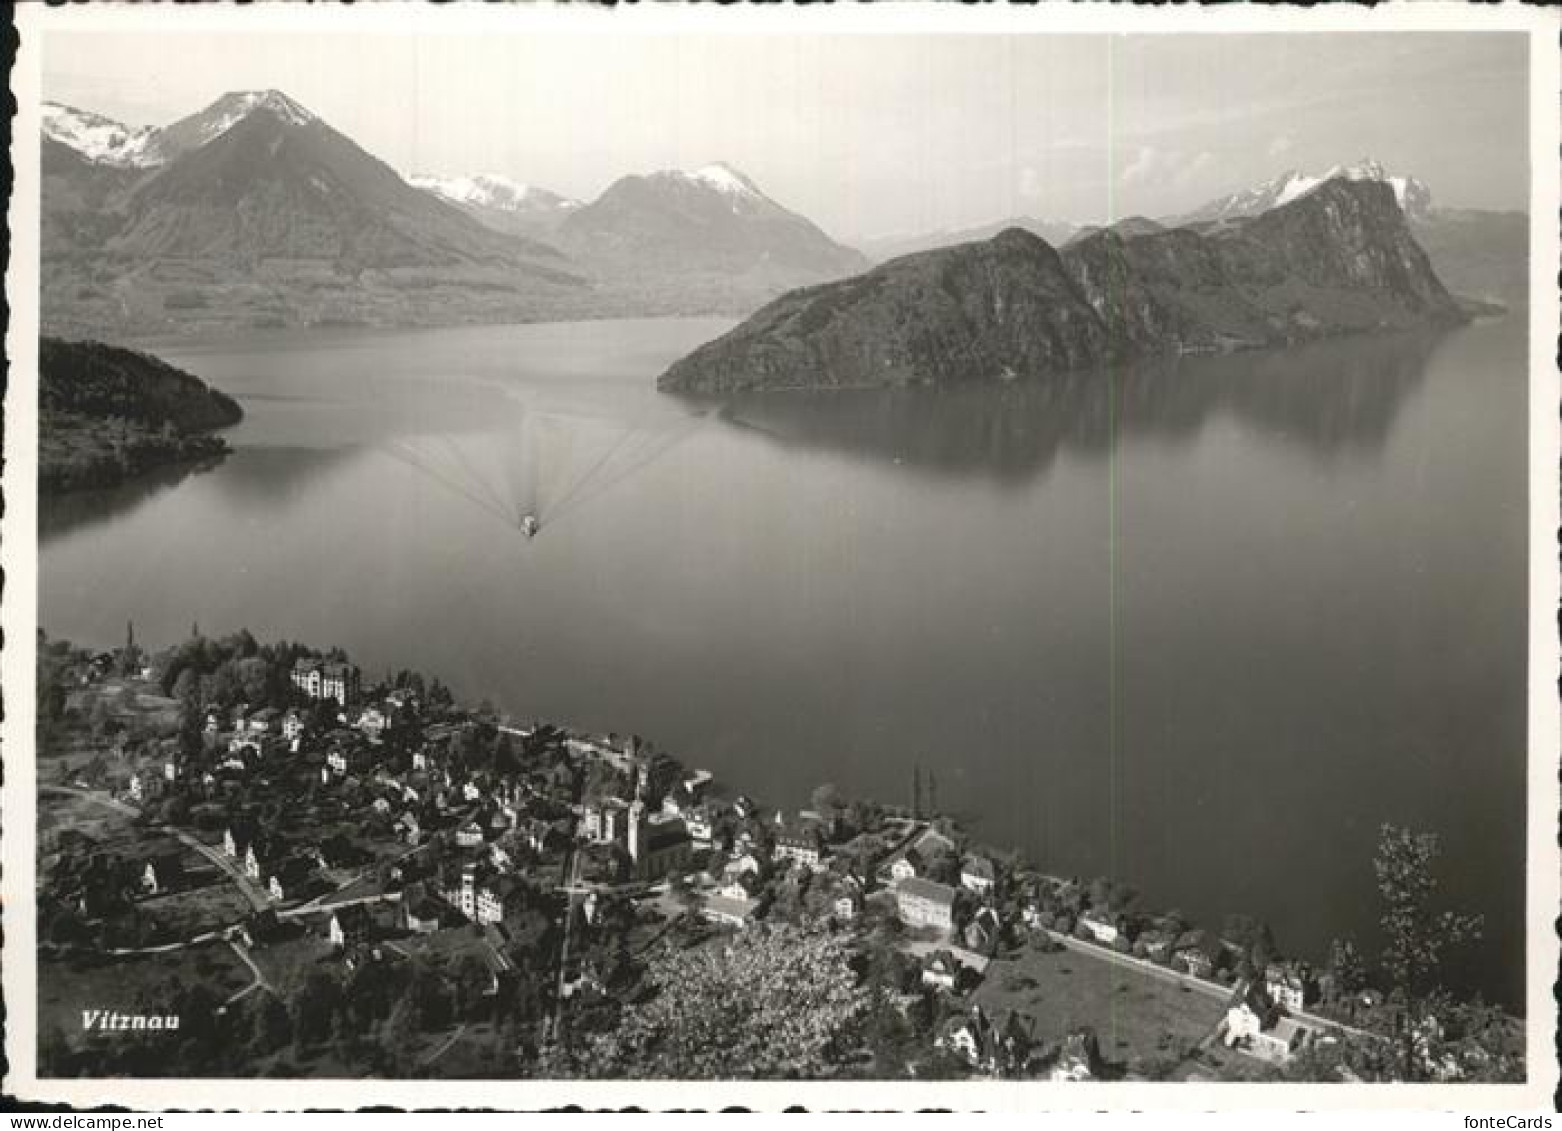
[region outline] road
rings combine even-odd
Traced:
[[[230,937],[228,943],[234,953],[249,969],[253,978],[252,982],[229,997],[223,1005],[228,1006],[257,990],[264,990],[275,994],[274,988],[269,984],[262,971],[249,955],[247,949]]]
[[[266,897],[225,853],[202,842],[193,836],[173,826],[153,825],[154,830],[171,836],[209,860],[236,885],[255,911],[265,910],[270,904]],[[143,811],[101,792],[62,785],[40,785],[38,791],[63,793],[76,796],[131,818],[143,817]]]
[[[1189,974],[1159,965],[1148,960],[1122,954],[1109,947],[1083,941],[1072,936],[1046,931],[1046,935],[1076,953],[1114,963],[1122,967],[1135,970],[1178,985],[1224,1003],[1229,1002],[1235,994],[1235,988],[1206,981]],[[1287,1010],[1287,1015],[1303,1027],[1319,1032],[1335,1029],[1360,1037],[1370,1036],[1364,1031],[1303,1010]]]
[[[216,866],[236,885],[255,911],[265,911],[270,905],[270,901],[233,860],[229,858],[223,850],[208,845],[191,835],[171,826],[158,826],[159,830],[173,836],[187,847],[199,853]]]

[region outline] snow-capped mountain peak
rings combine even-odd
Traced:
[[[723,193],[736,196],[757,196],[761,195],[753,183],[745,176],[729,165],[723,162],[716,162],[704,166],[686,175],[690,178]]]
[[[1180,222],[1219,220],[1255,215],[1298,199],[1328,180],[1340,177],[1358,181],[1375,181],[1388,184],[1393,190],[1400,208],[1412,219],[1423,218],[1431,210],[1431,192],[1424,183],[1413,177],[1389,175],[1381,163],[1371,158],[1365,158],[1350,165],[1334,165],[1320,174],[1311,174],[1292,169],[1258,185],[1220,198],[1181,218]]]
[[[164,127],[129,127],[99,115],[52,102],[43,103],[42,133],[72,148],[92,163],[122,167],[149,168],[162,165],[180,154],[215,139],[258,110],[267,110],[289,126],[305,126],[317,121],[316,116],[280,90],[227,92],[202,111]]]
[[[42,131],[44,135],[70,148],[92,163],[122,167],[145,167],[159,163],[157,154],[149,152],[149,146],[157,131],[150,127],[130,127],[103,116],[58,103],[45,101],[42,105]]]
[[[315,115],[284,93],[274,89],[259,91],[238,91],[225,94],[208,110],[216,114],[212,136],[216,136],[258,109],[269,110],[285,122],[294,125],[306,125],[317,120]]]
[[[580,206],[578,202],[539,187],[515,180],[498,173],[486,173],[469,176],[443,176],[419,173],[407,178],[410,184],[455,203],[507,212],[567,211]]]

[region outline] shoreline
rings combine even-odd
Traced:
[[[1081,887],[1101,883],[1135,893],[1126,906],[1134,916],[1152,919],[1166,915],[1166,911],[1148,909],[1140,890],[1120,875],[1067,876],[1045,870],[1030,860],[1022,847],[991,842],[976,831],[985,823],[982,813],[913,810],[912,806],[883,801],[871,796],[853,796],[851,802],[868,806],[889,819],[948,830],[973,852],[1011,859],[1015,870],[1053,885]],[[485,717],[479,705],[456,699],[452,709],[469,719],[489,718],[496,731],[518,738],[542,731],[556,731],[568,741],[603,747],[632,741],[684,768],[708,775],[708,787],[713,794],[729,798],[745,797],[741,783],[686,764],[679,757],[633,731],[599,731],[583,724],[563,723],[513,713],[506,704],[494,703],[494,714]],[[1292,955],[1286,961],[1298,961],[1319,970],[1325,969],[1327,954]],[[1186,929],[1210,931],[1227,949],[1240,949],[1239,943],[1189,919]],[[1499,1006],[1509,1018],[1522,1019],[1525,1015],[1507,1002]],[[1147,960],[1121,954],[1106,946],[1096,949],[1153,967]],[[793,798],[808,792],[808,787],[794,785],[789,792]],[[1313,1017],[1315,1021],[1338,1025],[1345,1023],[1326,1017]],[[1230,985],[1208,980],[1207,986],[1230,989]],[[1459,1000],[1475,1001],[1481,994],[1464,994]],[[773,806],[761,802],[761,808],[769,813]],[[1258,926],[1268,929],[1261,919],[1253,920]],[[1087,945],[1095,945],[1087,939],[1077,939]],[[784,809],[773,808],[778,817]],[[407,668],[416,675],[420,668]]]

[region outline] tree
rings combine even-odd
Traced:
[[[837,813],[846,806],[837,786],[832,783],[823,783],[812,791],[811,799],[813,810],[823,816],[828,817]]]
[[[1333,991],[1337,999],[1342,1000],[1353,997],[1367,987],[1367,971],[1364,959],[1354,942],[1348,938],[1335,938],[1331,944],[1329,966]]]
[[[256,1056],[268,1054],[287,1044],[292,1039],[292,1022],[287,1007],[270,992],[263,990],[250,995],[251,1009],[251,1031],[249,1048]]]
[[[842,1052],[857,1046],[870,999],[851,968],[851,949],[846,939],[816,930],[761,925],[731,938],[725,945],[662,949],[649,963],[645,977],[655,992],[648,1000],[624,1008],[620,1024],[594,1039],[591,1070],[613,1076],[698,1078],[753,1077],[817,1077],[838,1062]]]
[[[1413,998],[1428,992],[1439,985],[1443,960],[1449,951],[1480,938],[1482,918],[1433,909],[1439,883],[1432,872],[1441,849],[1436,833],[1417,833],[1388,824],[1382,825],[1374,867],[1382,908],[1379,924],[1385,941],[1380,963],[1393,989]]]

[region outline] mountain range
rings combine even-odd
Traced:
[[[748,314],[787,291],[863,273],[873,261],[767,195],[749,176],[723,163],[620,177],[594,200],[580,201],[500,174],[403,176],[280,90],[228,92],[200,111],[163,127],[134,127],[57,103],[43,105],[41,306],[46,329],[102,336],[311,324],[396,325],[667,314]],[[1515,306],[1527,302],[1527,219],[1521,214],[1435,208],[1426,185],[1365,161],[1316,175],[1291,171],[1176,217],[1120,219],[1110,229],[1125,238],[1171,228],[1213,229],[1292,203],[1330,179],[1387,184],[1438,272],[1455,293]],[[1095,226],[1023,217],[979,228],[870,242],[873,260],[989,239],[1006,230],[1028,230],[1055,248],[1072,248],[1101,230]]]
[[[44,106],[42,149],[43,312],[45,327],[63,332],[111,334],[315,323],[388,325],[683,313],[746,313],[793,286],[835,278],[867,266],[861,256],[765,195],[748,177],[726,165],[621,178],[589,205],[495,176],[405,178],[285,94],[270,90],[228,93],[197,113],[161,128],[135,128],[54,102]]]
[[[1456,323],[1465,317],[1416,241],[1392,188],[1380,181],[1339,176],[1261,214],[1211,225],[1174,228],[1138,223],[1095,231],[1057,249],[1029,231],[1013,228],[987,240],[900,257],[854,278],[795,290],[672,366],[658,381],[666,391],[722,394],[746,390],[952,383],[1012,379],[1167,353],[1214,352],[1292,343],[1360,332]]]
[[[570,212],[582,206],[580,202],[540,187],[519,182],[498,173],[484,173],[471,176],[441,176],[429,174],[415,174],[408,178],[410,184],[451,203],[487,226],[501,232],[547,238]]]
[[[1389,172],[1381,163],[1368,157],[1349,165],[1337,165],[1318,173],[1289,169],[1259,184],[1235,190],[1187,212],[1153,219],[1132,216],[1109,225],[1124,235],[1152,224],[1166,228],[1207,225],[1252,217],[1296,199],[1330,179],[1382,182],[1390,186],[1416,237],[1431,258],[1436,271],[1453,292],[1468,298],[1510,307],[1527,305],[1528,279],[1528,222],[1525,213],[1443,208],[1434,205],[1431,189],[1419,178]],[[967,229],[862,241],[864,250],[877,262],[920,251],[990,238],[1006,228],[1020,228],[1035,233],[1057,248],[1106,226],[1025,216]]]

